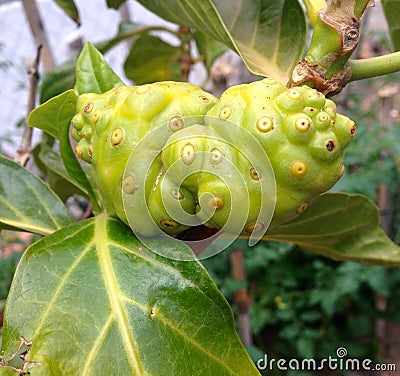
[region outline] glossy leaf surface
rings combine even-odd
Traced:
[[[144,248],[125,225],[104,215],[86,221],[77,223],[49,236],[33,245],[26,251],[16,272],[6,310],[3,347],[6,361],[17,347],[21,336],[33,343],[27,361],[41,363],[27,366],[32,375],[153,375],[259,375],[237,336],[229,306],[198,261],[180,262],[164,258],[149,250]],[[192,251],[183,246],[172,251],[187,253]],[[168,247],[168,244],[154,242],[154,247]]]
[[[125,85],[123,82],[112,69],[101,54],[90,42],[86,43],[79,56],[76,68],[76,79],[75,90],[78,95],[86,93],[102,93],[116,87]]]
[[[57,96],[52,98],[33,110],[28,117],[28,122],[29,126],[38,128],[44,131],[56,139],[60,139],[60,134],[63,126],[69,124],[75,112],[76,98],[75,92],[71,89]]]
[[[124,68],[126,76],[138,85],[160,81],[179,81],[181,77],[181,66],[179,62],[179,58],[183,53],[181,48],[173,46],[156,37],[146,34],[137,39],[133,45],[131,50],[124,64]]]
[[[71,177],[64,165],[60,154],[55,151],[47,145],[45,144],[40,146],[40,150],[38,156],[41,162],[45,165],[47,174],[48,182],[50,186],[59,196],[67,198],[72,193],[78,193],[82,195],[87,195],[87,188],[79,184],[76,180]],[[89,174],[89,171],[86,172]]]
[[[395,51],[400,51],[400,0],[382,0],[382,5],[387,22],[389,28],[389,32],[392,43]]]
[[[49,234],[71,223],[72,219],[65,206],[56,194],[48,188],[48,186],[35,175],[25,168],[14,162],[4,157],[0,156],[0,228],[22,230],[43,235]]]
[[[318,197],[303,214],[292,221],[275,229],[267,235],[269,239],[296,243],[306,250],[339,260],[350,260],[368,264],[394,266],[400,266],[400,248],[390,240],[379,226],[379,214],[376,206],[365,196],[340,193],[328,193]]]
[[[305,47],[306,25],[304,13],[299,3],[295,0],[237,0],[233,1],[223,0],[201,0],[197,1],[167,0],[162,2],[155,0],[140,0],[138,1],[150,10],[169,21],[182,25],[192,27],[216,39],[235,51],[243,58],[246,64],[253,73],[262,76],[269,76],[286,84],[295,65],[301,58]]]

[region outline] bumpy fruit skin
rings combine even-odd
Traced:
[[[134,174],[123,175],[129,156],[146,134],[163,123],[170,133],[164,149],[151,166],[144,190],[148,209],[154,222],[164,231],[175,236],[188,227],[170,217],[164,204],[178,202],[187,214],[195,214],[210,227],[222,228],[226,223],[234,206],[227,231],[237,233],[238,226],[244,235],[265,231],[269,224],[258,221],[262,195],[261,186],[275,184],[259,174],[246,157],[246,143],[241,144],[240,134],[235,146],[221,140],[221,124],[227,132],[237,132],[234,123],[250,132],[266,152],[272,166],[276,183],[276,205],[270,228],[289,221],[304,211],[317,195],[330,189],[344,173],[343,152],[355,133],[355,123],[348,118],[336,113],[336,104],[308,86],[289,88],[267,77],[260,81],[232,87],[225,91],[219,100],[189,83],[163,82],[141,86],[117,88],[103,94],[85,94],[78,98],[77,113],[72,122],[72,135],[78,141],[77,156],[92,163],[94,175],[106,210],[128,223],[122,200],[122,192],[136,198],[138,186]],[[154,227],[137,220],[137,230],[144,235],[155,235]],[[273,197],[262,197],[268,205],[273,205]],[[250,198],[249,206],[239,206],[247,201],[247,194]]]
[[[207,114],[215,117],[229,121],[239,124],[253,134],[263,147],[269,158],[275,174],[277,195],[275,211],[270,228],[290,220],[305,210],[315,196],[330,189],[344,173],[343,152],[355,133],[355,123],[347,117],[337,114],[335,103],[314,89],[307,86],[288,88],[268,77],[260,81],[232,87],[225,91],[216,105]],[[213,118],[207,120],[212,126]],[[255,219],[249,218],[248,225]],[[261,184],[269,184],[260,180]]]
[[[94,176],[104,208],[111,215],[117,216],[122,220],[127,222],[122,200],[121,188],[127,192],[136,190],[134,178],[122,180],[126,164],[132,151],[144,136],[155,127],[165,124],[171,134],[196,122],[198,122],[217,101],[214,96],[189,83],[166,81],[140,86],[126,86],[115,88],[102,94],[84,94],[78,97],[76,114],[72,120],[72,136],[78,143],[76,150],[78,157],[92,164]],[[149,174],[151,180],[155,181],[162,167],[159,157],[152,167]],[[151,182],[147,190],[151,192]]]

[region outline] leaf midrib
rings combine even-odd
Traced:
[[[121,335],[122,342],[127,353],[129,363],[135,374],[140,375],[144,374],[143,369],[136,347],[135,341],[129,329],[129,321],[124,311],[122,303],[119,297],[121,294],[117,279],[114,272],[108,244],[107,228],[108,216],[105,214],[101,214],[96,217],[95,228],[95,235],[97,251],[101,270],[105,285],[106,293],[109,298],[111,308],[114,313]]]

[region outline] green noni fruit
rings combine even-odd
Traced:
[[[208,226],[236,233],[249,234],[265,231],[269,224],[259,220],[261,201],[266,205],[275,205],[271,227],[287,222],[303,212],[317,195],[330,189],[344,173],[343,151],[355,133],[355,123],[348,118],[336,113],[336,104],[317,91],[306,86],[289,88],[267,77],[260,81],[232,87],[225,91],[219,100],[195,86],[187,83],[162,82],[140,86],[115,88],[103,94],[86,94],[78,97],[77,114],[73,119],[72,135],[78,142],[76,152],[79,157],[93,165],[93,172],[106,211],[128,223],[122,199],[123,194],[134,197],[141,191],[146,199],[146,205],[153,222],[165,232],[175,236],[190,226],[190,222],[183,224],[166,209],[169,203],[178,203],[185,213],[196,216]],[[134,173],[124,173],[129,157],[140,141],[152,130],[161,125],[166,132],[165,147],[148,167],[140,157],[134,163],[148,170],[145,187],[140,187]],[[276,181],[259,173],[248,157],[252,145],[242,137],[244,129],[258,141],[270,162]],[[157,232],[146,220],[140,221],[142,207],[133,205],[129,210],[137,210],[135,229],[145,235],[153,236]],[[276,197],[262,197],[263,187],[276,183]],[[148,154],[154,153],[150,143]]]
[[[147,85],[115,88],[102,94],[84,94],[79,97],[77,103],[77,113],[72,120],[72,136],[79,143],[76,147],[76,154],[82,159],[92,164],[94,179],[97,185],[104,208],[110,215],[118,216],[122,220],[127,222],[121,194],[121,188],[127,192],[135,190],[135,181],[129,178],[122,180],[126,164],[132,151],[145,135],[154,128],[164,123],[170,134],[200,121],[210,108],[216,103],[217,99],[212,95],[191,84],[167,81]],[[149,173],[149,180],[155,180],[161,168],[160,158],[157,158]]]
[[[335,103],[316,90],[307,86],[288,88],[272,79],[266,78],[260,81],[232,87],[225,91],[217,104],[207,114],[227,121],[227,127],[232,122],[240,125],[248,130],[260,142],[268,156],[275,174],[277,199],[271,228],[292,219],[305,210],[315,196],[328,190],[340,179],[344,172],[343,151],[355,134],[355,123],[347,117],[337,113]],[[254,228],[255,216],[246,222]],[[259,203],[253,201],[252,206],[257,207]],[[248,174],[252,178],[253,172],[249,169]],[[254,200],[258,199],[260,195],[254,194]],[[214,120],[210,118],[211,125]],[[263,227],[261,222],[258,227]]]

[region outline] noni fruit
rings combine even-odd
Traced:
[[[76,152],[79,157],[92,164],[94,176],[106,211],[126,222],[144,235],[154,235],[157,231],[141,216],[143,208],[139,202],[124,209],[123,195],[133,197],[143,196],[153,223],[168,234],[176,235],[192,225],[204,223],[208,226],[249,235],[286,222],[303,212],[317,195],[330,189],[344,173],[343,151],[355,133],[355,123],[348,118],[337,113],[335,103],[317,91],[306,86],[289,88],[269,78],[232,87],[225,91],[219,99],[189,83],[163,82],[139,86],[115,88],[103,94],[84,94],[79,97],[76,114],[72,121],[72,135],[78,142]],[[155,154],[151,164],[146,167],[146,157],[129,162],[147,170],[145,186],[140,186],[137,174],[125,170],[132,152],[148,133],[157,128],[165,148],[156,148],[149,142],[147,154]],[[250,134],[258,142],[272,167],[274,176],[264,176],[250,159],[252,144],[247,141],[246,134]],[[170,203],[177,203],[189,217],[189,221],[180,221],[167,210]],[[272,222],[259,220],[261,205],[273,206]],[[274,197],[263,197],[264,187],[274,185]],[[134,223],[128,220],[125,210],[136,210]],[[198,217],[200,222],[192,221],[193,217]],[[246,195],[250,198],[246,207]]]

